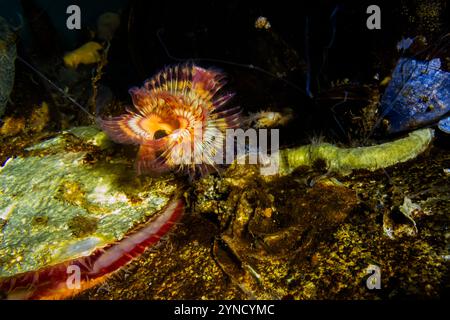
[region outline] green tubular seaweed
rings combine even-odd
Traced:
[[[410,160],[414,158],[427,149],[434,136],[434,129],[422,129],[410,133],[407,137],[395,141],[373,146],[352,148],[340,148],[328,143],[313,144],[292,149],[285,149],[280,151],[280,158],[279,175],[287,175],[300,166],[311,166],[317,161],[325,161],[328,170],[344,174],[349,174],[352,170],[359,169],[364,169],[372,171]]]

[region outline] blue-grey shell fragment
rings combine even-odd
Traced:
[[[16,48],[14,33],[13,32],[4,18],[0,17],[0,117],[3,115],[11,92],[14,84],[15,70]]]
[[[428,61],[421,61],[408,58],[401,58],[397,64],[392,76],[392,79],[385,91],[381,101],[381,106],[382,116],[388,120],[388,133],[393,133],[413,129],[418,127],[436,122],[450,110],[450,73],[441,69],[441,64],[440,59],[435,59]]]
[[[438,125],[438,128],[442,131],[448,134],[450,134],[450,117],[448,117],[441,120]]]
[[[399,51],[406,50],[411,46],[414,41],[414,38],[409,38],[410,37],[406,38],[402,38],[397,44],[397,50]]]

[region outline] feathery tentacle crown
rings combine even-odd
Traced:
[[[99,120],[100,125],[113,141],[126,144],[135,144],[140,145],[136,163],[137,174],[148,173],[156,173],[175,169],[188,171],[191,175],[204,174],[216,167],[218,157],[223,156],[226,129],[239,127],[240,120],[240,111],[238,107],[229,108],[226,103],[233,97],[234,93],[220,93],[225,84],[224,76],[221,72],[210,69],[204,69],[194,65],[187,64],[168,67],[145,82],[143,88],[134,87],[129,90],[134,106],[134,110],[127,110],[127,113],[117,117]]]

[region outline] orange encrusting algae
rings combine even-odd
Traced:
[[[188,64],[169,67],[145,82],[143,87],[134,87],[129,90],[135,108],[120,116],[107,119],[99,119],[99,124],[112,140],[119,143],[140,145],[136,165],[138,173],[148,173],[161,172],[175,169],[186,170],[191,174],[199,173],[204,174],[217,167],[214,156],[222,151],[224,146],[226,129],[233,129],[238,127],[240,123],[240,111],[238,107],[231,108],[227,107],[227,102],[235,95],[231,93],[221,93],[222,89],[225,84],[224,76],[221,72],[210,69],[204,69],[194,65]]]

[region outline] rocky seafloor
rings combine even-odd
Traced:
[[[185,217],[168,239],[133,262],[104,283],[76,297],[82,299],[264,299],[272,298],[291,299],[345,299],[416,298],[435,298],[447,294],[449,285],[449,180],[448,169],[450,157],[444,149],[434,146],[429,151],[412,161],[372,173],[361,171],[345,177],[324,175],[320,168],[298,170],[288,177],[264,179],[260,177],[256,167],[236,166],[226,171],[222,178],[210,176],[195,183],[186,195],[188,204]],[[369,290],[366,285],[369,265],[380,266],[381,289]],[[416,205],[408,220],[401,212],[407,198]]]
[[[137,178],[132,167],[133,157],[127,148],[112,145],[95,129],[77,128],[52,137],[2,139],[2,162],[11,157],[2,170],[1,175],[16,178],[2,181],[2,207],[9,208],[8,201],[20,195],[10,193],[7,187],[21,180],[26,192],[21,196],[29,202],[16,203],[14,210],[26,215],[27,204],[35,197],[38,203],[45,193],[50,198],[44,203],[70,212],[58,230],[70,239],[96,236],[107,239],[101,231],[103,217],[117,206],[117,201],[106,201],[109,195],[114,198],[115,187],[124,202],[124,211],[138,212],[146,206],[156,209],[147,198],[158,197],[164,202],[177,191],[183,191],[186,207],[184,217],[165,239],[100,284],[74,297],[78,299],[329,299],[436,298],[447,294],[449,283],[449,173],[450,156],[443,146],[436,144],[413,160],[373,172],[359,170],[345,176],[329,173],[318,163],[311,168],[301,167],[285,177],[272,176],[262,177],[257,166],[235,164],[224,171],[190,183],[181,177]],[[21,232],[22,262],[10,259],[2,266],[14,273],[26,262],[29,270],[47,262],[27,261],[27,248],[34,248],[34,254],[43,258],[45,254],[35,248],[45,248],[45,241],[33,244],[32,231],[39,227],[42,232],[55,225],[50,211],[28,215],[33,223],[29,238]],[[82,161],[65,161],[76,169],[65,173],[56,167],[48,166],[54,157],[66,158],[72,155],[81,157]],[[381,289],[368,290],[367,284],[369,266],[379,267]],[[102,199],[94,198],[95,190],[101,182],[97,171],[116,184],[112,184]],[[120,239],[127,230],[143,219],[139,215],[123,230],[118,226],[104,230],[111,238]],[[8,235],[8,223],[24,221],[8,217],[2,224],[2,240]],[[37,177],[54,186],[45,190],[38,189]],[[50,239],[52,252],[58,252],[58,239]],[[47,163],[39,168],[21,165],[25,163]],[[95,215],[96,228],[85,222]],[[74,224],[76,216],[82,216],[85,220]],[[60,173],[58,184],[51,172]],[[33,171],[25,174],[16,168]]]

